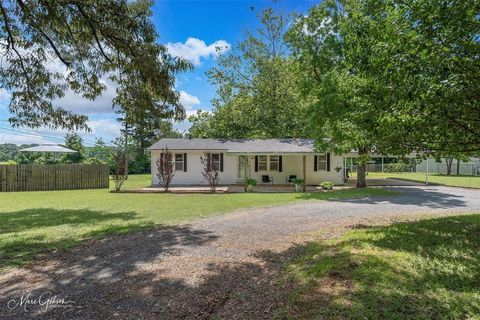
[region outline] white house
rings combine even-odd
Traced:
[[[295,176],[304,179],[307,185],[317,185],[323,181],[330,181],[336,184],[343,184],[343,157],[328,153],[315,153],[313,145],[313,141],[309,139],[247,139],[237,140],[215,139],[182,139],[168,138],[160,140],[148,149],[151,153],[151,165],[152,185],[159,185],[158,171],[156,163],[162,153],[162,149],[168,148],[174,154],[175,168],[175,173],[172,184],[177,185],[196,185],[207,184],[202,178],[202,166],[200,157],[206,153],[210,153],[215,164],[219,168],[220,184],[226,185],[243,183],[245,176],[255,179],[260,185],[263,176],[268,176],[275,185],[285,185],[291,176]]]

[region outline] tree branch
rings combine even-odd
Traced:
[[[53,41],[37,24],[34,20],[32,16],[29,14],[25,4],[22,0],[16,0],[25,16],[29,18],[31,22],[32,27],[33,26],[40,32],[50,45],[50,47],[54,50],[55,54],[59,59],[65,66],[69,67],[71,66],[71,62],[67,61],[62,55]]]

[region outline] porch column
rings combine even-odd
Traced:
[[[249,169],[249,160],[250,156],[248,154],[247,156],[243,156],[244,172],[244,192],[247,192],[247,187],[248,187],[247,183],[247,179],[249,179],[248,173]]]
[[[306,155],[303,155],[303,173],[304,181],[303,188],[303,192],[306,192],[307,179],[306,172]]]

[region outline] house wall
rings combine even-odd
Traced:
[[[203,180],[201,172],[203,168],[199,158],[204,154],[202,151],[172,150],[172,153],[187,153],[187,171],[176,171],[171,184],[181,185],[198,184],[207,184]],[[220,180],[220,184],[232,184],[236,183],[238,165],[236,156],[229,156],[224,153],[224,168],[223,172],[219,172]],[[157,174],[158,173],[156,162],[160,156],[161,150],[152,150],[151,155],[152,181],[152,185],[159,185],[159,180]]]
[[[289,175],[297,175],[298,178],[303,178],[303,155],[282,155],[282,172],[274,171],[270,171],[269,157],[267,164],[267,171],[263,171],[255,172],[255,156],[250,154],[249,159],[250,164],[249,169],[249,175],[260,184],[262,175],[268,175],[272,177],[274,184],[285,184],[286,180]],[[343,167],[343,157],[331,154],[330,163],[330,171],[321,170],[314,172],[314,156],[310,155],[306,156],[306,183],[309,185],[317,185],[323,181],[330,181],[336,184],[343,184],[343,173],[335,171],[335,167]],[[177,185],[200,184],[206,184],[201,174],[202,166],[199,157],[203,155],[203,151],[196,151],[176,150],[172,153],[187,153],[187,172],[180,171],[175,173],[172,183]],[[243,180],[238,177],[239,170],[238,155],[228,155],[224,152],[224,172],[219,172],[220,178],[220,184],[230,184],[241,183]],[[157,174],[156,162],[160,155],[160,150],[153,150],[151,154],[152,185],[159,185]]]
[[[255,172],[255,156],[250,156],[250,177],[256,180],[260,184],[262,175],[268,175],[273,178],[273,184],[285,184],[287,178],[291,175],[297,175],[298,178],[303,178],[303,155],[282,155],[282,172],[274,171],[270,171],[269,157],[267,164],[267,171],[261,171]],[[307,185],[317,185],[324,181],[329,181],[338,184],[343,184],[343,175],[342,171],[339,172],[335,171],[335,167],[343,167],[343,157],[331,154],[330,163],[330,171],[320,170],[314,172],[314,155],[310,155],[306,156],[306,181]]]

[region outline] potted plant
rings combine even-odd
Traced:
[[[248,179],[247,180],[247,190],[248,192],[252,192],[253,191],[253,187],[256,186],[257,182],[255,179],[250,179],[252,178]]]
[[[304,183],[304,179],[299,178],[295,178],[293,181],[293,182],[295,186],[295,190],[296,192],[300,192],[302,191],[302,187]]]

